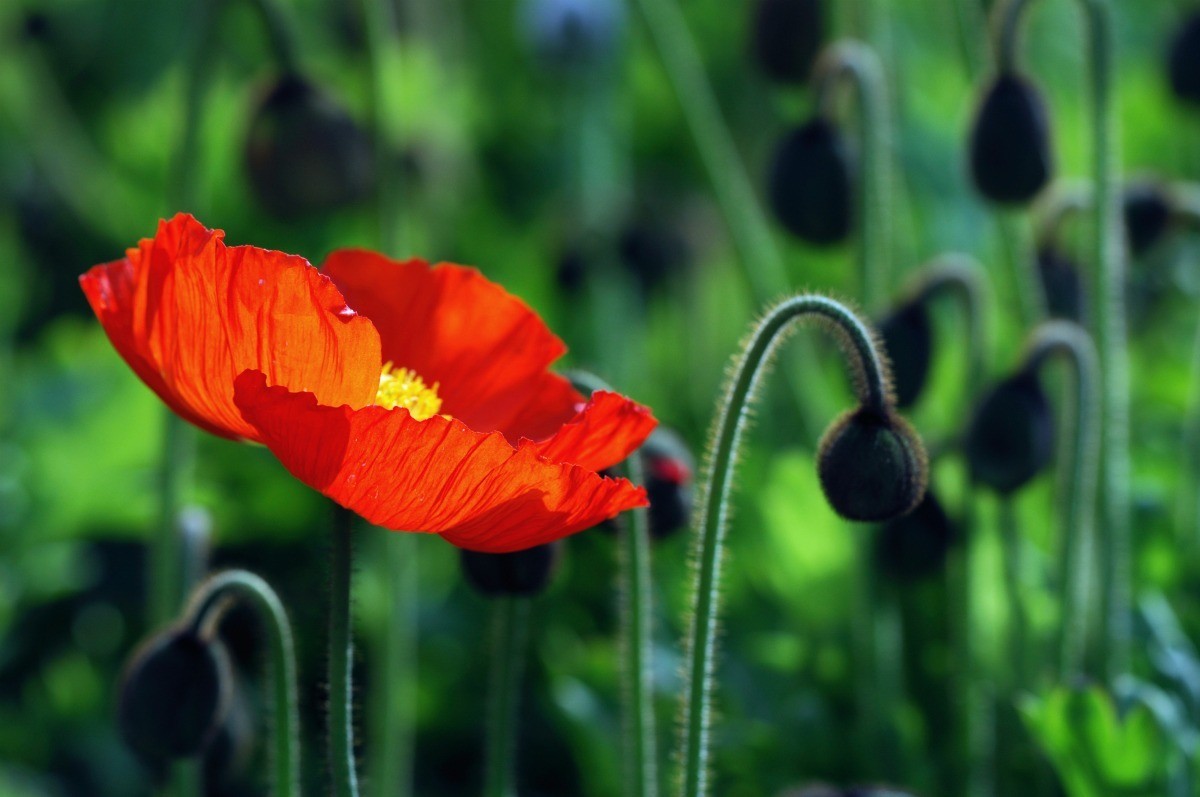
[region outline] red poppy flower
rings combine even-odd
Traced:
[[[115,347],[135,371],[177,414],[216,435],[266,444],[297,478],[372,522],[392,529],[438,533],[459,547],[492,552],[517,550],[554,540],[646,503],[644,491],[625,480],[604,478],[596,472],[622,460],[644,440],[656,423],[647,409],[617,394],[596,391],[588,402],[565,379],[546,370],[566,349],[529,307],[471,268],[413,260],[401,262],[358,249],[334,252],[320,272],[302,258],[247,246],[226,247],[222,236],[183,214],[160,224],[157,235],[128,251],[124,259],[95,267],[81,277],[82,288]]]

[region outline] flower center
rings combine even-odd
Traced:
[[[389,409],[400,407],[406,408],[415,420],[424,420],[438,414],[443,403],[437,392],[439,383],[428,386],[416,372],[407,368],[395,368],[393,362],[389,361],[383,365],[379,381],[379,385],[375,401],[376,405]]]

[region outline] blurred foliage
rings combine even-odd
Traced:
[[[166,215],[183,125],[183,97],[196,2],[181,0],[5,0],[0,5],[0,556],[0,794],[13,797],[149,794],[152,780],[115,736],[114,688],[123,660],[144,635],[143,545],[157,512],[156,483],[164,409],[110,348],[75,279],[91,265],[117,258]],[[404,242],[423,257],[473,264],[534,306],[573,349],[562,365],[589,367],[644,404],[700,452],[727,361],[757,308],[660,63],[633,5],[620,15],[606,90],[598,90],[530,44],[526,4],[515,0],[397,0],[401,44],[385,78],[385,116],[403,162]],[[922,794],[956,795],[953,730],[945,726],[951,668],[944,578],[876,588],[874,618],[898,645],[899,699],[878,747],[865,746],[858,734],[852,649],[855,563],[874,532],[838,521],[820,496],[807,435],[784,388],[767,390],[743,462],[729,554],[714,768],[721,797],[762,797],[801,782],[888,780]],[[1174,607],[1180,636],[1137,663],[1148,679],[1128,701],[1095,688],[1041,693],[1023,706],[1028,738],[1015,718],[1004,728],[1047,751],[1031,765],[1046,779],[1053,765],[1070,795],[1159,794],[1194,748],[1196,717],[1176,727],[1153,706],[1181,699],[1177,651],[1200,635],[1195,488],[1181,466],[1180,429],[1194,381],[1200,239],[1179,235],[1133,265],[1134,482],[1139,585]],[[830,32],[863,36],[880,50],[895,100],[898,175],[893,294],[919,264],[947,249],[971,253],[987,266],[992,288],[988,375],[1010,371],[1024,343],[999,226],[966,180],[965,134],[978,89],[966,63],[987,61],[986,41],[958,41],[949,0],[838,4]],[[620,777],[612,537],[591,531],[570,540],[551,590],[537,601],[520,743],[522,795],[617,795]],[[258,571],[284,595],[298,630],[308,792],[320,786],[325,505],[263,451],[202,436],[190,500],[215,518],[214,563]],[[253,105],[278,72],[253,3],[225,2],[203,59],[208,84],[197,134],[195,214],[230,240],[299,253],[318,263],[333,248],[377,245],[376,215],[366,200],[300,220],[278,221],[256,202],[242,164]],[[446,797],[478,791],[486,662],[485,603],[462,586],[456,551],[436,540],[420,539],[416,791]],[[969,413],[962,320],[950,306],[933,308],[934,370],[910,416],[935,453],[933,482],[952,516],[971,520],[980,666],[1004,673],[1007,618],[992,497],[971,493],[953,446]],[[1117,2],[1122,159],[1131,173],[1200,181],[1200,115],[1175,104],[1166,87],[1164,49],[1186,2]],[[762,200],[775,142],[809,114],[811,91],[772,86],[747,57],[751,4],[689,0],[684,9],[733,137]],[[1084,176],[1090,144],[1079,64],[1084,50],[1074,3],[1037,2],[1029,18],[1025,63],[1045,91],[1062,176]],[[363,19],[356,2],[286,0],[302,70],[364,124],[369,114]],[[689,542],[681,535],[655,545],[655,683],[662,751],[673,742]],[[1028,566],[1021,576],[1036,644],[1046,653],[1060,614],[1050,588],[1058,554],[1054,479],[1042,478],[1017,501]],[[601,212],[602,237],[643,243],[582,258],[581,280],[561,285],[559,265],[568,251],[594,252],[578,120],[606,119],[610,150],[600,182],[614,199]],[[794,287],[855,295],[854,248],[816,249],[791,240],[777,227]],[[234,615],[225,629],[250,705],[259,705],[260,636],[252,620]],[[370,657],[387,616],[379,569],[363,567],[356,587],[362,651]],[[821,354],[821,380],[805,385],[806,399],[832,416],[851,395],[832,355]],[[252,765],[212,793],[261,795],[262,726]],[[374,557],[392,538],[364,528],[359,549]],[[1082,255],[1083,219],[1066,242]],[[370,703],[371,685],[364,667],[360,703]]]

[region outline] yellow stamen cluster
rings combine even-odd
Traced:
[[[439,383],[428,386],[420,376],[408,368],[396,368],[390,360],[382,368],[375,404],[388,409],[400,407],[406,408],[415,420],[424,420],[440,413],[442,402],[437,393]]]

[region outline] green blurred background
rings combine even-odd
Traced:
[[[196,3],[179,0],[4,0],[0,13],[0,795],[131,795],[151,793],[151,777],[124,749],[114,729],[114,690],[122,662],[144,635],[143,547],[157,515],[157,471],[164,417],[160,403],[115,354],[78,290],[77,275],[152,234],[158,219],[184,209],[241,242],[301,254],[318,264],[335,247],[380,245],[370,190],[331,209],[279,219],[250,190],[244,156],[253,107],[279,71],[252,3],[226,1],[202,58],[206,85],[194,161],[194,207],[173,207],[171,176],[180,151]],[[679,106],[637,9],[619,4],[615,49],[595,75],[536,52],[527,29],[532,4],[505,0],[395,0],[399,27],[384,83],[388,134],[402,167],[404,253],[474,265],[531,304],[572,348],[562,365],[595,370],[701,450],[727,361],[762,304],[751,292]],[[813,440],[785,388],[768,390],[742,462],[727,576],[715,767],[722,797],[770,795],[797,781],[889,779],[927,794],[942,794],[935,748],[946,732],[939,685],[949,678],[943,586],[935,580],[895,588],[905,634],[906,698],[891,720],[894,743],[870,756],[854,745],[851,627],[854,550],[873,532],[838,521],[821,497],[813,466]],[[856,34],[879,49],[893,94],[896,175],[892,295],[923,261],[950,249],[978,256],[992,281],[989,375],[1012,368],[1024,343],[997,223],[966,180],[964,141],[977,91],[963,53],[984,64],[988,42],[960,40],[950,0],[876,0],[865,17],[845,3],[830,14],[827,39]],[[537,600],[520,742],[522,795],[617,795],[620,776],[613,537],[595,530],[571,538],[551,590]],[[1179,436],[1191,386],[1200,240],[1182,236],[1134,267],[1132,279],[1170,288],[1132,307],[1134,481],[1138,586],[1167,596],[1187,628],[1200,632],[1195,530],[1175,526],[1176,502],[1197,490],[1181,480]],[[189,503],[203,509],[213,529],[214,563],[248,566],[274,583],[298,627],[308,790],[320,791],[325,504],[261,450],[201,436]],[[418,794],[453,796],[478,791],[487,653],[483,640],[487,603],[462,585],[456,551],[439,540],[420,538],[416,781]],[[1189,3],[1170,0],[1116,1],[1122,160],[1128,173],[1200,180],[1200,117],[1171,98],[1164,75],[1165,44]],[[689,0],[683,9],[744,165],[760,196],[776,140],[811,111],[811,90],[771,85],[747,55],[751,2]],[[1088,160],[1082,36],[1073,3],[1046,0],[1032,10],[1024,52],[1051,105],[1060,175],[1084,178]],[[283,0],[303,72],[367,127],[371,112],[362,10],[342,0]],[[686,533],[655,544],[655,673],[663,750],[672,742],[687,572]],[[967,420],[962,319],[949,306],[937,308],[934,378],[910,417],[932,448],[946,447]],[[1018,503],[1033,559],[1024,575],[1035,628],[1048,634],[1059,612],[1048,586],[1055,550],[1055,479],[1043,477]],[[982,657],[1002,659],[1005,622],[991,501],[980,500],[975,525]],[[792,287],[856,296],[854,246],[812,249],[775,227]],[[804,385],[806,402],[823,425],[852,400],[831,345],[814,345],[822,377]],[[380,570],[366,567],[355,585],[362,658],[369,658],[387,624]],[[231,632],[252,719],[261,716],[255,625],[245,618]],[[262,730],[248,766],[211,786],[211,794],[261,794]],[[964,478],[957,456],[937,459],[933,484],[956,514]],[[379,552],[390,534],[363,528],[359,551]],[[590,124],[604,131],[599,146],[579,132]],[[359,705],[370,704],[371,682],[363,671]],[[596,235],[612,245],[607,256],[592,256]]]

